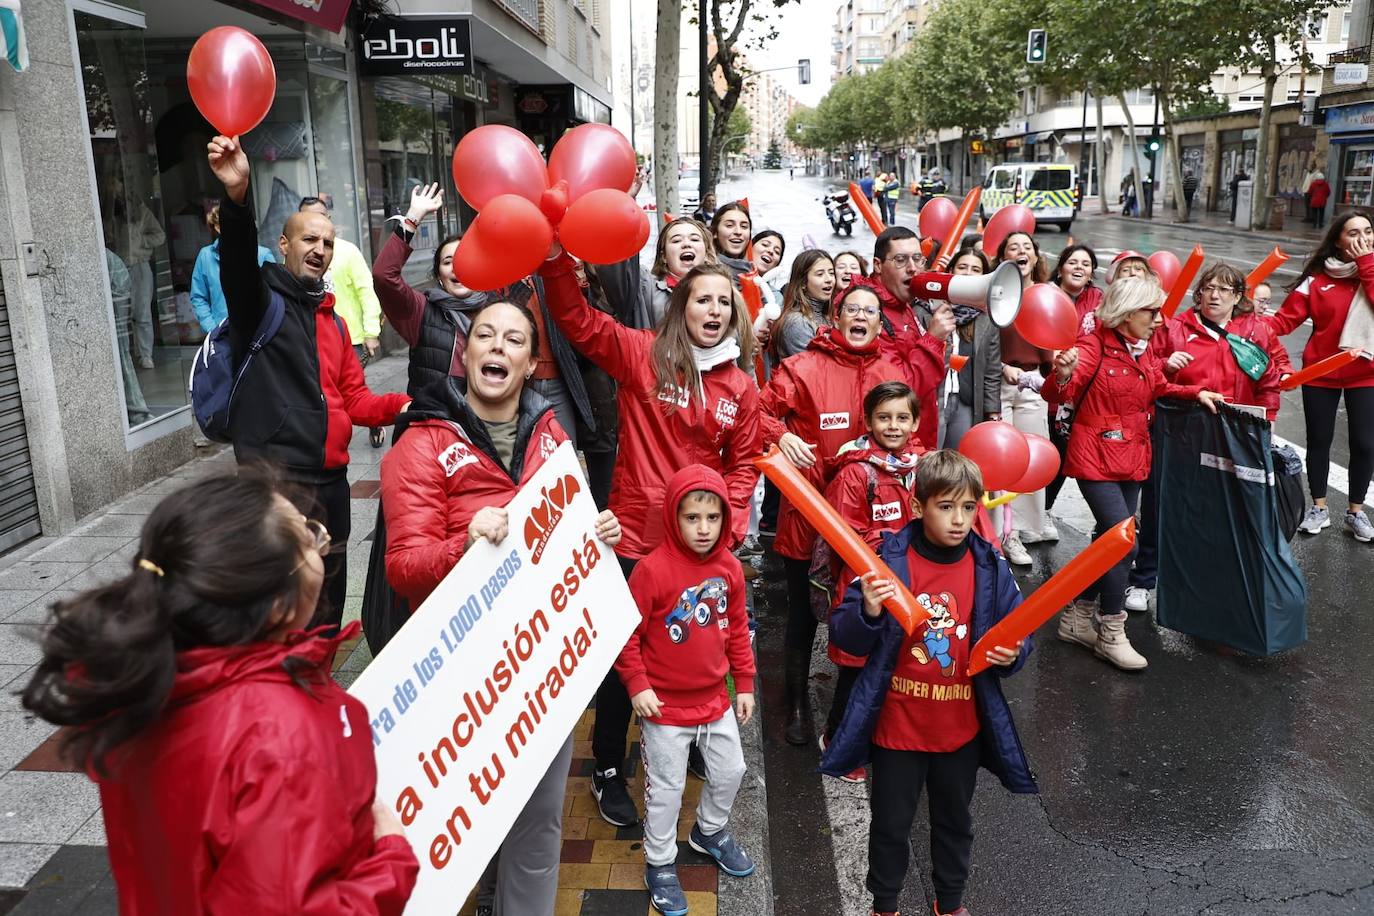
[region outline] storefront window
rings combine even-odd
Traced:
[[[312,71],[309,75],[310,111],[316,172],[316,188],[312,193],[326,198],[331,208],[331,217],[340,236],[356,245],[364,246],[360,230],[354,174],[354,150],[352,124],[348,101],[348,83],[344,80]]]
[[[147,422],[186,406],[186,378],[199,336],[188,296],[174,290],[169,268],[168,225],[163,211],[142,30],[83,13],[74,14],[104,244],[124,400],[130,428]]]
[[[1374,204],[1374,147],[1349,147],[1345,150],[1341,202],[1343,206],[1368,207]]]

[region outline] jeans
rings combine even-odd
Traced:
[[[567,385],[560,379],[530,379],[526,384],[543,397],[553,406],[556,418],[576,450],[577,446],[577,409],[571,398]]]
[[[324,584],[320,593],[311,626],[328,625],[337,629],[342,620],[347,593],[347,561],[348,543],[351,532],[351,494],[346,472],[341,470],[335,478],[313,486],[313,505],[305,514],[323,521],[331,537],[330,551],[324,558]]]
[[[1094,538],[1099,537],[1116,524],[1135,515],[1142,484],[1137,481],[1097,481],[1080,479],[1077,484],[1095,518]],[[1078,597],[1082,600],[1099,599],[1101,616],[1123,614],[1125,590],[1135,550],[1133,546],[1122,560],[1109,569]]]
[[[1155,589],[1158,569],[1159,524],[1158,497],[1159,467],[1157,462],[1152,462],[1150,473],[1141,486],[1139,511],[1140,523],[1137,533],[1135,561],[1128,580],[1131,586],[1148,589]],[[1156,424],[1151,425],[1152,455],[1159,455],[1160,441]]]

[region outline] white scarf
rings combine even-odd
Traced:
[[[730,336],[723,339],[715,345],[703,348],[693,345],[692,350],[698,372],[698,393],[703,405],[705,405],[704,383],[700,380],[705,373],[719,365],[730,362],[737,361],[741,355],[741,350],[737,338]]]
[[[1365,293],[1362,283],[1358,283],[1354,297],[1351,302],[1343,325],[1338,344],[1340,349],[1361,349],[1366,355],[1374,354],[1374,309]],[[1324,263],[1324,272],[1333,278],[1348,279],[1357,276],[1357,265],[1353,262],[1342,261],[1334,258],[1327,258]]]

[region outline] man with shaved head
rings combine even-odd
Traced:
[[[243,360],[269,315],[282,314],[280,326],[250,363],[238,383],[229,420],[230,434],[238,462],[268,462],[278,467],[286,479],[313,492],[315,505],[306,512],[325,523],[331,536],[331,549],[325,560],[326,580],[312,625],[339,625],[345,606],[347,544],[351,526],[347,469],[352,426],[389,426],[409,402],[405,394],[375,394],[368,390],[345,324],[334,314],[334,300],[323,279],[334,257],[335,229],[327,215],[298,211],[287,220],[278,243],[285,263],[257,264],[257,230],[248,195],[250,175],[248,160],[236,139],[216,135],[207,147],[210,167],[226,190],[220,206],[221,280],[227,306],[232,348],[236,359]]]

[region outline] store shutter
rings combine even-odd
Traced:
[[[31,460],[28,445],[12,336],[2,278],[0,278],[0,553],[41,534],[39,514]]]

